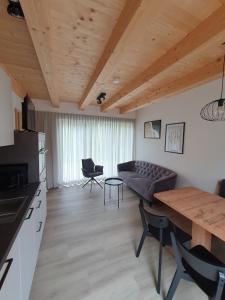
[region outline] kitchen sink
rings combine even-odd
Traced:
[[[0,224],[5,223],[13,222],[16,218],[20,212],[27,198],[26,196],[24,197],[18,197],[10,198],[0,199]]]

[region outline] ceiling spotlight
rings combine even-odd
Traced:
[[[104,92],[102,92],[97,96],[96,101],[97,99],[97,104],[103,104],[101,103],[105,100],[106,96],[106,93]]]
[[[23,11],[21,6],[19,0],[8,0],[9,3],[7,9],[8,14],[10,14],[10,15],[20,19],[23,19],[24,17]]]
[[[120,78],[119,77],[115,77],[112,82],[114,82],[112,83],[116,85],[120,84]]]

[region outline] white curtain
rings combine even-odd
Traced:
[[[86,158],[92,158],[95,164],[102,165],[104,166],[104,177],[117,176],[117,163],[128,161],[133,159],[134,141],[134,120],[114,118],[66,114],[56,114],[52,113],[54,117],[50,116],[53,124],[51,128],[55,127],[54,132],[52,129],[53,134],[48,134],[47,140],[49,137],[55,146],[53,160],[57,160],[52,164],[55,166],[54,171],[58,173],[50,176],[53,180],[53,186],[66,185],[71,185],[75,183],[79,183],[83,178],[81,170],[81,159]],[[37,112],[37,124],[40,117],[40,115],[45,113]],[[44,132],[48,131],[45,127]],[[49,118],[49,113],[47,113],[47,117]]]

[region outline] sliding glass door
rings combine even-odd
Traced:
[[[81,159],[86,158],[92,158],[96,164],[104,165],[104,177],[117,176],[117,163],[128,161],[133,159],[134,140],[134,132],[135,120],[106,117],[102,117],[46,112],[36,111],[36,130],[46,134],[46,145],[48,150],[47,155],[47,182],[48,188],[57,187],[61,185],[70,185],[81,182],[83,178],[81,170]]]
[[[117,164],[125,161],[132,160],[133,156],[134,130],[134,121],[104,117],[97,117],[73,115],[60,114],[56,121],[57,147],[58,171],[58,180],[60,184],[70,184],[78,182],[83,178],[81,170],[81,159],[91,157],[96,164],[104,165],[104,177],[114,176],[117,175]]]

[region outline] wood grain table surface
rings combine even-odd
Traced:
[[[223,241],[225,241],[225,199],[215,194],[209,193],[194,187],[185,187],[187,188],[182,188],[153,194],[156,198],[168,206],[184,216],[192,222],[192,245],[201,244],[210,250],[211,248],[211,241],[212,235],[216,236]]]

